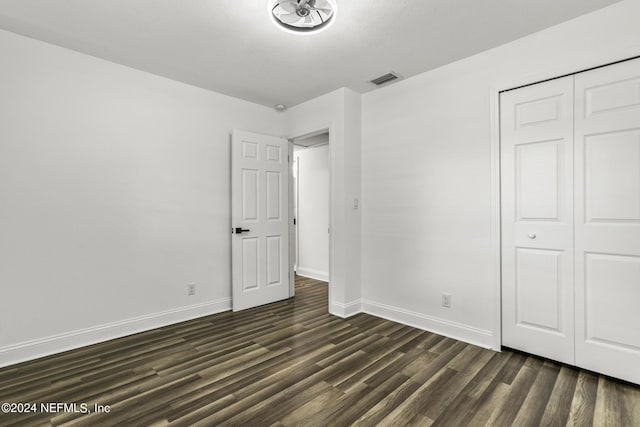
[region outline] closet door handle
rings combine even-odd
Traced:
[[[531,233],[527,235],[529,236],[528,237],[531,239],[536,239],[537,236],[535,235],[537,234]]]

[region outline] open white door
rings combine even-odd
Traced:
[[[289,144],[286,139],[234,130],[232,137],[232,286],[233,310],[237,311],[289,298],[289,177],[288,160]]]

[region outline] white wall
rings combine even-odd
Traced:
[[[360,210],[349,209],[352,197],[360,197],[360,178],[361,172],[360,149],[360,95],[348,89],[343,88],[291,108],[285,112],[285,134],[294,137],[324,129],[330,129],[330,228],[330,263],[329,312],[341,316],[348,316],[356,313],[360,310],[361,276],[361,227]]]
[[[0,269],[0,365],[176,321],[230,308],[230,134],[233,127],[280,136],[285,118],[271,109],[200,89],[0,30]],[[195,281],[198,295],[187,297],[186,284]]]
[[[497,107],[492,96],[495,90],[544,79],[640,54],[640,1],[628,0],[486,52],[364,95],[362,101],[362,259],[363,309],[368,312],[488,346],[499,347],[499,294],[493,208],[495,175],[492,171],[492,115]],[[440,306],[442,292],[452,293],[452,307],[448,309]]]
[[[297,232],[298,244],[297,274],[322,280],[328,280],[329,264],[329,145],[298,150],[293,153],[296,158],[298,171],[297,179],[298,193]]]
[[[343,179],[338,182],[338,186],[343,186],[342,191],[345,202],[339,213],[345,217],[346,226],[344,230],[335,230],[339,233],[345,233],[344,261],[346,269],[345,303],[346,307],[345,314],[350,315],[361,311],[362,283],[362,255],[361,251],[362,239],[362,227],[361,204],[362,192],[361,188],[362,178],[361,140],[362,136],[361,118],[362,114],[361,103],[361,95],[345,88],[344,93],[344,142],[343,151],[339,154],[344,158],[343,171]],[[354,199],[358,199],[358,209],[354,208]]]

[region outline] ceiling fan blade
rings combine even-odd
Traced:
[[[288,13],[295,13],[297,9],[297,1],[295,0],[281,0],[280,2],[279,0],[279,5],[282,9]]]
[[[305,6],[310,0],[298,0],[297,3],[298,8]]]
[[[313,18],[309,15],[305,17],[304,22],[306,24],[314,24]]]
[[[333,14],[331,13],[334,12],[330,9],[317,8],[313,7],[315,8],[310,8],[311,10],[321,12],[327,15]]]
[[[315,0],[314,4],[311,6],[316,9],[326,9],[331,10],[331,6],[329,2],[326,0]]]
[[[283,14],[278,17],[278,19],[282,22],[286,24],[290,24],[291,25],[297,23],[301,19],[298,15],[294,13],[289,13],[291,14]]]

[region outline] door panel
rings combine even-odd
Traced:
[[[587,342],[598,342],[622,349],[628,349],[635,352],[640,351],[640,337],[638,319],[635,313],[637,309],[637,303],[640,299],[640,257],[586,253],[585,258],[585,316],[586,320],[585,337]]]
[[[560,319],[563,317],[560,311],[561,304],[562,274],[561,270],[563,251],[518,248],[516,259],[516,319],[517,325],[532,328],[539,328],[549,331],[562,332]]]
[[[258,239],[246,237],[241,240],[242,248],[242,290],[246,291],[258,288],[258,273],[259,269],[258,262]]]
[[[282,204],[282,195],[281,191],[282,185],[281,173],[276,171],[266,171],[267,185],[267,193],[266,197],[267,201],[267,221],[282,221],[280,208]]]
[[[232,138],[232,231],[238,228],[248,231],[232,234],[232,278],[233,310],[236,311],[288,298],[290,290],[289,285],[289,206],[288,141],[280,138],[234,130]]]
[[[633,130],[584,136],[585,193],[589,197],[585,197],[586,219],[587,223],[598,222],[610,223],[640,222],[640,164],[638,160],[640,156],[640,130]]]
[[[516,190],[517,217],[519,221],[534,220],[548,220],[559,221],[561,200],[559,200],[562,190],[562,180],[558,173],[562,168],[562,158],[563,140],[554,140],[521,144],[515,145],[516,155]]]
[[[576,152],[575,210],[576,290],[576,364],[580,366],[640,384],[640,311],[637,306],[640,299],[640,60],[633,60],[576,75],[576,109],[575,130]]]
[[[267,276],[267,286],[282,285],[282,280],[281,267],[282,262],[281,237],[279,236],[267,236],[267,269],[268,267]]]
[[[573,363],[573,208],[573,77],[568,77],[501,94],[502,257],[502,336],[504,345],[567,363]]]
[[[583,110],[585,118],[592,119],[594,115],[599,115],[603,113],[620,112],[619,110],[628,109],[627,113],[633,114],[633,109],[640,106],[640,79],[632,76],[624,75],[612,76],[612,80],[604,84],[586,87],[582,87],[583,91],[583,95],[581,98],[584,104]],[[616,67],[616,65],[593,71],[599,74],[606,73],[610,74],[615,73],[610,67]],[[579,78],[583,81],[590,78],[591,72],[581,74]],[[629,67],[626,63],[622,67]]]
[[[242,220],[245,222],[256,221],[258,218],[257,214],[258,212],[258,170],[245,168],[241,170],[242,190]]]
[[[562,95],[554,95],[545,98],[529,100],[520,103],[515,106],[515,110],[516,129],[521,130],[527,126],[545,124],[552,122],[560,122],[561,118],[561,103],[564,102]]]

